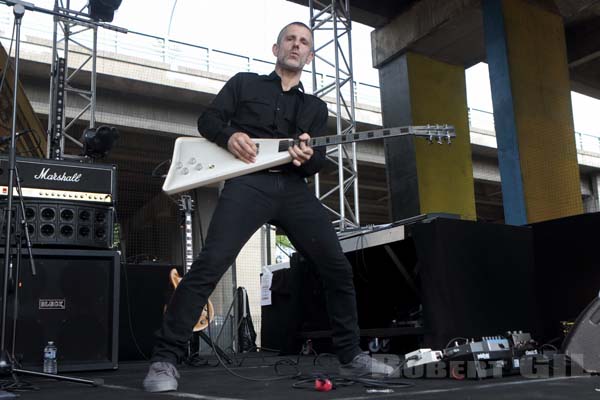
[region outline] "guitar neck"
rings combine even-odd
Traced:
[[[180,207],[183,212],[183,229],[184,251],[185,251],[184,258],[185,262],[184,267],[184,273],[187,273],[190,269],[193,262],[193,248],[192,225],[192,221],[193,201],[189,195],[182,195],[179,201]]]
[[[192,228],[192,224],[191,211],[186,211],[185,216],[184,230],[185,232],[185,274],[189,271],[193,262],[193,245]]]
[[[362,141],[399,136],[411,135],[427,137],[431,140],[445,138],[449,141],[451,138],[455,137],[454,130],[451,126],[445,125],[428,125],[424,126],[412,126],[388,128],[346,134],[326,136],[311,138],[308,144],[312,147],[318,147],[345,144]],[[286,151],[289,146],[298,145],[301,141],[297,139],[284,139],[279,144],[279,151]]]

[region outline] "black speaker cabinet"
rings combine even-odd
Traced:
[[[600,288],[600,261],[595,250],[598,245],[598,229],[600,225],[600,213],[592,213],[579,215],[533,224],[534,244],[536,295],[540,302],[541,307],[539,315],[542,319],[544,336],[535,337],[538,341],[545,343],[563,335],[560,321],[574,321],[581,312],[597,295]]]
[[[576,363],[580,367],[589,372],[600,373],[600,299],[596,297],[582,312],[571,329],[563,344],[562,349],[563,353],[569,356],[572,362]]]
[[[169,302],[173,289],[168,276],[174,265],[155,263],[146,263],[144,264],[124,264],[121,269],[121,287],[119,347],[119,361],[143,360],[150,357],[154,342],[154,334],[161,327],[165,305]]]
[[[539,307],[534,288],[535,284],[533,242],[531,228],[451,219],[439,218],[429,223],[416,224],[412,230],[418,258],[420,283],[422,294],[424,319],[427,332],[424,337],[423,347],[444,348],[450,339],[457,337],[478,338],[485,336],[501,335],[507,331],[521,330],[531,333],[536,340],[540,334]]]
[[[22,251],[18,296],[18,308],[16,326],[15,355],[22,358],[22,363],[25,368],[36,370],[42,369],[43,349],[48,341],[54,341],[58,348],[57,359],[59,372],[110,369],[116,369],[118,365],[119,277],[119,255],[117,251],[107,250],[34,249],[33,253],[37,274],[32,276],[27,250]],[[12,290],[9,294],[6,337],[12,342],[13,311],[15,295]],[[0,253],[4,263],[4,248]],[[6,347],[12,350],[12,343]]]

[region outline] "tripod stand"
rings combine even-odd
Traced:
[[[19,72],[20,32],[22,18],[25,12],[25,3],[14,1],[3,1],[8,5],[12,5],[15,18],[15,30],[16,36],[15,45],[12,123],[8,162],[9,166],[6,221],[4,256],[4,268],[2,292],[2,308],[0,340],[0,376],[11,376],[17,381],[16,374],[22,374],[88,384],[96,386],[103,383],[99,380],[89,380],[20,369],[14,367],[14,359],[8,352],[6,348],[6,321],[8,298],[9,272],[11,267],[11,240],[14,233],[11,228],[12,222],[12,206],[16,179],[21,210],[24,209],[16,165],[16,133]],[[32,275],[36,273],[31,250],[31,246],[26,225],[24,231],[28,244],[29,256]],[[15,311],[17,308],[17,293],[15,289]],[[13,333],[13,349],[15,338]],[[14,284],[18,286],[18,279]],[[16,320],[17,314],[12,317]]]

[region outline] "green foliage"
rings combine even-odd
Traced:
[[[284,250],[287,249],[294,250],[294,248],[287,236],[283,235],[277,235],[276,238],[276,245],[283,248]]]

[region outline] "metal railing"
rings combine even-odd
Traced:
[[[263,73],[271,72],[274,66],[273,62],[212,48],[132,31],[126,34],[100,29],[98,37],[98,51],[140,59],[140,62],[154,62],[166,64],[169,69],[176,70],[180,67],[230,76],[240,71]],[[52,33],[52,19],[46,15],[37,14],[32,12],[23,19],[22,32],[22,39],[25,43],[47,41],[51,47],[49,39]],[[354,95],[357,104],[370,106],[380,111],[380,94],[378,85],[356,82]],[[469,108],[469,121],[470,127],[482,129],[493,135],[495,131],[492,111]],[[598,136],[580,132],[575,132],[577,150],[600,154],[600,140]],[[12,7],[0,7],[0,38],[10,41],[13,21]],[[317,74],[318,87],[324,87],[334,81],[335,77],[325,74]],[[311,72],[307,70],[304,76],[306,89],[312,87]],[[91,31],[88,38],[82,34],[82,44],[92,43]]]
[[[167,64],[167,68],[175,70],[180,67],[230,76],[241,71],[261,73],[269,73],[275,68],[273,62],[249,56],[165,38],[134,31],[130,31],[126,34],[103,29],[98,29],[98,52],[100,57],[111,54],[137,58],[142,62],[149,61]],[[33,12],[23,19],[22,30],[22,41],[39,43],[52,37],[53,27],[52,17],[45,15],[40,15]],[[380,109],[379,86],[362,82],[355,82],[354,98],[357,103]],[[4,39],[10,39],[12,28],[13,19],[10,7],[1,7],[0,12],[0,36]],[[334,76],[323,74],[317,74],[319,87],[326,86],[335,80]],[[304,75],[303,84],[308,91],[312,87],[312,71],[306,70]],[[85,46],[89,46],[92,42],[91,32],[79,35],[78,40]]]
[[[492,112],[473,108],[469,108],[469,125],[471,129],[476,128],[474,129],[482,130],[490,134],[495,136],[494,116]],[[580,132],[575,132],[576,145],[577,150],[592,153],[600,154],[600,137],[598,136]]]

